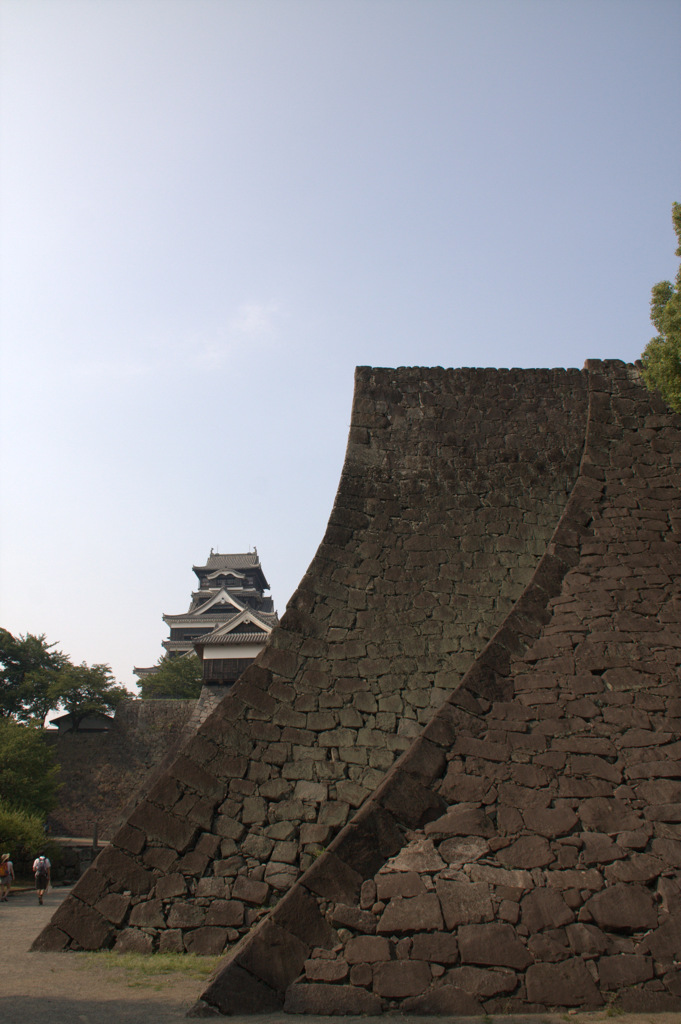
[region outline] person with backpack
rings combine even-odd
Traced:
[[[33,863],[33,869],[39,904],[43,904],[43,899],[44,893],[48,886],[50,877],[51,864],[49,860],[44,854],[40,853]]]
[[[0,859],[0,901],[7,901],[12,882],[14,881],[14,871],[12,862],[10,858],[10,853],[4,853]]]

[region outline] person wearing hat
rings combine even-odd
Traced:
[[[14,870],[12,862],[10,858],[10,853],[4,853],[0,858],[0,901],[7,901],[12,882],[14,881]]]

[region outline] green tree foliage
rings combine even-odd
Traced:
[[[159,660],[157,671],[141,679],[139,684],[140,696],[144,699],[196,699],[200,696],[202,685],[202,664],[199,658],[195,655],[176,657],[172,658],[166,655]]]
[[[673,286],[669,281],[660,282],[653,287],[651,302],[651,320],[659,334],[650,341],[642,355],[643,368],[642,375],[647,386],[652,390],[658,390],[672,409],[681,413],[681,263]],[[672,209],[673,222],[679,245],[675,254],[681,258],[681,204],[674,203]]]
[[[48,851],[53,856],[50,844],[45,842],[44,833],[44,825],[42,816],[13,806],[0,799],[0,852],[9,852],[15,857],[23,853],[34,857],[41,849]]]
[[[55,650],[56,644],[48,644],[44,634],[36,635],[29,633],[15,637],[7,629],[0,628],[0,719],[11,718],[20,721],[27,721],[31,719],[43,719],[51,707],[48,691],[57,674],[68,662],[67,656]]]
[[[48,696],[51,708],[58,708],[72,717],[74,731],[78,729],[83,719],[95,713],[104,714],[114,710],[121,701],[130,696],[124,687],[117,685],[109,666],[105,664],[97,664],[90,666],[83,662],[79,665],[67,664],[58,672],[48,688]]]
[[[25,725],[9,719],[0,720],[0,799],[5,807],[24,810],[28,813],[44,817],[55,804],[58,785],[58,768],[54,763],[53,753],[40,727],[33,725]]]

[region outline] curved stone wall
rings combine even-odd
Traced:
[[[82,879],[37,942],[37,948],[94,948],[115,943],[118,948],[223,951],[250,929],[315,860],[454,689],[530,580],[577,478],[584,442],[587,407],[586,375],[576,370],[358,369],[350,439],[338,493],[322,545],[266,649],[201,728]]]
[[[591,395],[588,436],[580,475],[553,538],[526,591],[455,691],[376,791],[302,879],[226,961],[203,995],[203,1005],[226,1013],[271,1011],[283,1006],[288,1012],[477,1014],[597,1008],[607,1003],[628,1011],[681,1010],[681,696],[679,631],[681,550],[681,421],[641,388],[633,366],[587,363]]]

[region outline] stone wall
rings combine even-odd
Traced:
[[[534,926],[523,902],[554,866],[577,871],[580,831],[596,831],[579,817],[580,798],[559,792],[560,769],[534,757],[554,750],[532,748],[543,717],[514,717],[511,708],[537,709],[514,692],[517,675],[550,675],[541,655],[519,672],[512,664],[549,623],[549,599],[558,597],[564,577],[586,554],[580,543],[609,544],[594,533],[597,516],[613,524],[602,483],[617,470],[624,509],[634,446],[614,450],[628,431],[650,455],[649,475],[665,465],[678,473],[678,425],[638,385],[634,369],[611,364],[580,371],[359,370],[346,462],[325,539],[265,651],[204,724],[80,882],[35,945],[40,949],[116,947],[219,952],[247,933],[203,998],[228,1014],[286,1005],[312,1010],[319,985],[348,1012],[392,1008],[408,997],[442,1000],[456,989],[482,1006],[502,992],[526,1007],[529,967],[562,964],[570,958],[541,959],[526,942]],[[485,913],[460,927],[502,928],[499,941],[519,942],[531,960],[518,965],[492,964],[483,974],[514,973],[500,980],[508,987],[485,997],[446,973],[457,963],[477,971],[452,923],[446,923],[445,961],[435,903],[442,918],[444,885],[471,885]],[[553,823],[572,800],[574,823],[564,832],[546,836],[498,794],[545,789],[539,803]],[[418,832],[434,820],[450,821],[449,803],[474,848],[467,860],[447,859],[441,848],[459,832]],[[429,907],[434,916],[416,926],[378,929],[394,898],[398,909]],[[502,852],[529,838],[550,859],[530,868],[514,868]],[[417,974],[423,984],[417,993],[387,990],[373,964],[384,964],[387,975]],[[351,940],[368,937],[389,959],[352,959]],[[472,880],[476,869],[529,872],[532,886],[512,884],[511,876]],[[432,848],[431,871],[389,860]],[[379,874],[404,877],[415,891],[379,890]],[[572,867],[559,860],[558,845],[578,851]],[[600,753],[562,751],[565,757],[602,758]],[[570,676],[568,652],[553,670]],[[571,732],[560,713],[557,734]],[[588,570],[576,575],[590,593]],[[589,385],[589,441],[584,453]],[[505,817],[507,803],[520,817]]]
[[[462,677],[528,583],[576,480],[584,442],[587,405],[586,376],[578,371],[358,369],[352,423],[344,468],[326,534],[310,567],[264,651],[202,727],[81,882],[42,940],[55,948],[116,944],[118,948],[173,949],[220,952],[239,938],[290,887],[376,786]],[[70,922],[87,907],[94,931],[85,933]]]
[[[588,439],[580,477],[555,536],[527,591],[454,693],[371,798],[274,911],[227,960],[203,995],[203,1005],[232,1013],[284,1010],[294,1013],[522,1013],[613,1005],[628,1011],[681,1010],[681,698],[679,624],[681,605],[681,417],[670,416],[638,386],[630,366],[588,364],[592,394]]]
[[[198,702],[179,700],[131,700],[118,707],[109,731],[93,733],[68,732],[61,734],[47,731],[45,735],[55,754],[55,760],[60,769],[58,803],[48,820],[50,833],[55,836],[78,837],[92,837],[96,824],[99,838],[106,840],[121,826],[126,806],[137,803],[135,798],[148,783],[154,771],[171,751],[177,748],[185,731],[195,715]]]

